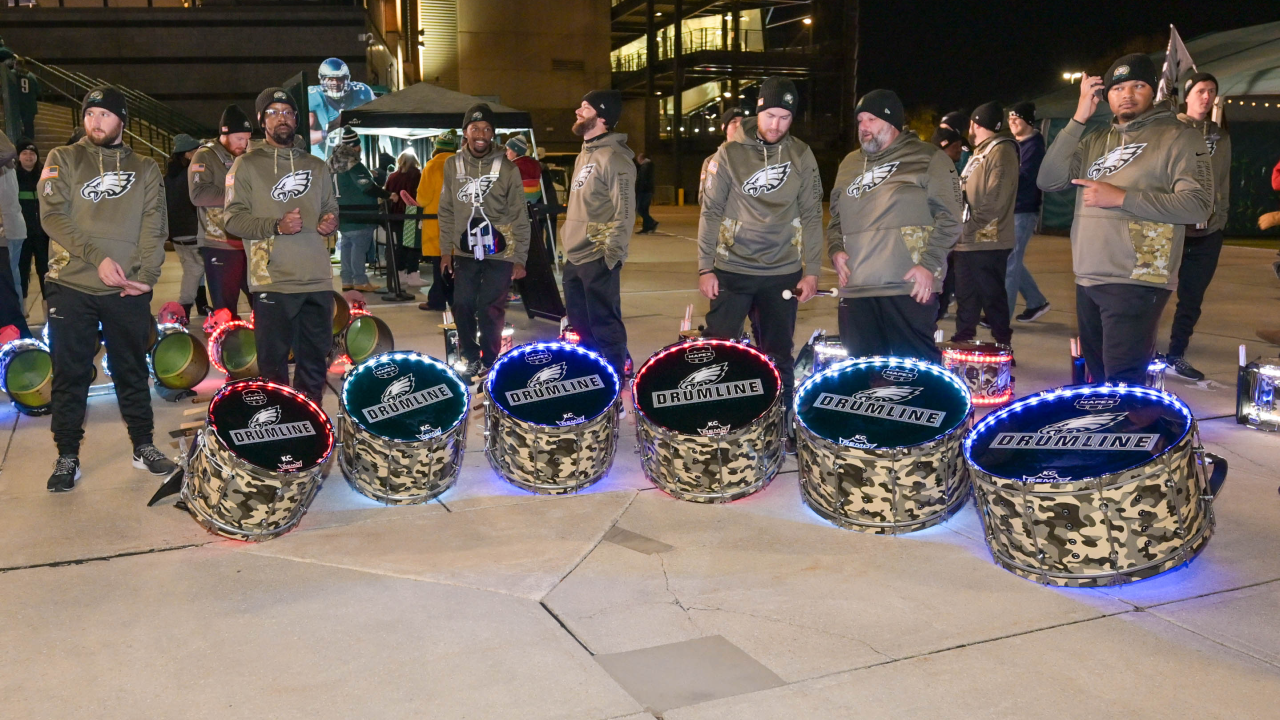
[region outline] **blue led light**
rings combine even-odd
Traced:
[[[559,340],[555,341],[533,342],[516,346],[498,357],[485,380],[485,395],[494,399],[493,385],[500,369],[503,365],[536,350],[556,350],[577,353],[593,359],[606,370],[612,384],[612,394],[615,401],[621,390],[621,383],[611,364],[599,354],[577,345]],[[544,424],[517,418],[522,423],[539,427],[558,428],[561,426]],[[580,425],[598,418],[612,406],[612,402],[600,413],[587,419]]]
[[[450,379],[459,390],[464,400],[462,413],[459,417],[466,414],[466,409],[470,407],[471,395],[468,387],[447,364],[433,357],[413,351],[391,351],[368,358],[352,368],[349,372],[349,378],[353,378],[357,375],[366,371],[371,371],[372,367],[380,363],[389,361],[419,363],[441,369],[445,376]],[[349,399],[348,394],[353,383],[348,381],[343,383],[341,398],[342,405],[347,408]]]

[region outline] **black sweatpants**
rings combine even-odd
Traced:
[[[255,339],[260,376],[286,386],[290,384],[288,365],[289,353],[293,351],[295,366],[292,387],[320,403],[325,385],[328,356],[333,345],[333,291],[315,291],[298,293],[258,292],[254,307]]]
[[[1156,333],[1160,317],[1171,291],[1149,286],[1122,284],[1108,284],[1092,286],[1076,286],[1077,321],[1080,335],[1081,352],[1093,382],[1122,382],[1138,385],[1145,385],[1147,369],[1153,356]]]
[[[706,317],[706,336],[720,338],[736,338],[740,336],[746,319],[751,316],[760,350],[769,356],[776,365],[782,381],[785,405],[789,409],[794,388],[794,368],[793,341],[798,303],[797,299],[783,299],[782,290],[793,290],[802,278],[802,270],[782,275],[754,275],[735,273],[717,269],[715,273],[718,279],[719,291],[717,297],[711,300],[710,309]]]
[[[37,280],[42,297],[45,290],[45,274],[48,269],[48,259],[49,239],[47,235],[41,234],[37,236],[29,236],[24,243],[20,254],[19,267],[22,285],[22,298],[28,297],[30,279],[32,263],[34,262]]]
[[[1223,243],[1223,231],[1216,231],[1208,235],[1185,238],[1183,255],[1178,278],[1177,301],[1170,338],[1168,354],[1172,356],[1184,356],[1195,327],[1201,315],[1204,296],[1215,273]]]
[[[7,247],[0,245],[0,328],[10,325],[14,325],[20,333],[20,337],[31,338],[32,336],[25,318],[22,298],[15,286],[12,272],[2,272],[10,267],[10,255]]]
[[[51,428],[59,454],[78,454],[84,431],[88,390],[95,373],[94,360],[98,349],[100,324],[119,407],[134,447],[152,442],[153,420],[147,363],[148,341],[154,322],[150,309],[152,293],[134,296],[93,295],[50,281],[46,286],[49,315],[51,352],[53,364]]]
[[[514,267],[513,263],[496,259],[476,260],[472,257],[453,255],[453,311],[459,339],[459,350],[462,357],[469,362],[480,360],[483,366],[491,367],[500,353],[501,335],[504,326],[507,297]],[[480,338],[479,345],[475,340],[478,327]]]
[[[248,288],[247,277],[247,259],[244,249],[201,247],[200,252],[204,260],[205,270],[205,282],[208,288],[210,305],[213,310],[227,308],[235,319],[239,319],[238,311],[239,293],[243,292],[252,310],[254,299]]]
[[[581,345],[602,355],[613,367],[620,381],[625,377],[625,365],[627,353],[627,337],[620,306],[620,276],[623,263],[619,263],[612,269],[608,268],[604,258],[581,264],[565,262],[562,273],[566,311],[571,325],[580,336]]]
[[[941,363],[941,354],[934,340],[938,310],[938,296],[934,295],[927,303],[919,303],[909,295],[847,298],[841,300],[838,311],[839,334],[842,344],[850,357],[888,356],[920,359],[936,363]]]
[[[955,291],[957,300],[956,329],[952,341],[969,341],[975,339],[979,318],[984,312],[993,337],[997,343],[1010,344],[1012,333],[1005,280],[1010,249],[952,252],[956,277]]]

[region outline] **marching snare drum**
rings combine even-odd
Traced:
[[[1138,386],[1104,385],[1063,388],[1035,394],[988,416],[976,426],[963,445],[988,545],[996,562],[1017,575],[1048,585],[1084,587],[1120,584],[1149,577],[1190,561],[1207,544],[1215,523],[1210,503],[1225,478],[1227,463],[1200,448],[1197,426],[1189,408],[1173,394]],[[1214,466],[1211,474],[1205,471],[1206,461]]]
[[[209,357],[202,343],[191,335],[183,325],[174,323],[159,325],[159,338],[153,345],[147,356],[148,365],[156,383],[162,387],[171,390],[187,390],[193,388],[206,378],[210,367]]]
[[[912,359],[877,357],[848,360],[811,377],[798,389],[796,404],[796,436],[802,498],[818,515],[842,527],[879,534],[896,534],[926,528],[944,521],[964,504],[970,486],[961,455],[961,442],[973,416],[969,387],[941,366]]]
[[[776,474],[783,460],[782,438],[784,410],[779,373],[769,357],[750,346],[730,340],[694,339],[669,346],[648,359],[637,372],[633,385],[633,399],[643,469],[648,479],[673,497],[698,502],[728,502],[751,494],[765,487]]]
[[[617,444],[620,403],[620,381],[607,361],[595,353],[565,342],[524,344],[499,357],[485,381],[485,453],[494,469],[511,484],[541,494],[575,493],[600,479],[611,466]]]
[[[984,407],[996,406],[1008,403],[1014,396],[1014,380],[1011,375],[1013,354],[1009,346],[997,343],[979,342],[948,342],[940,344],[944,366],[968,385],[974,406]]]
[[[329,418],[319,406],[290,387],[257,379],[234,381],[220,388],[210,403],[206,424],[197,437],[190,453],[181,495],[194,518],[213,533],[240,540],[258,541],[275,537],[291,529],[305,513],[322,482],[323,464],[334,447],[334,434]]]
[[[470,397],[467,386],[441,362],[416,352],[395,352],[376,356],[350,369],[341,391],[338,421],[340,436],[338,463],[350,485],[360,493],[390,506],[427,502],[452,486],[461,468],[465,446]]]
[[[45,344],[33,339],[18,339],[5,344],[0,350],[0,385],[10,398],[16,409],[27,415],[37,416],[51,413],[52,362],[49,350]]]
[[[254,377],[259,374],[256,351],[256,343],[253,325],[242,320],[234,320],[218,326],[208,338],[208,356],[215,367],[226,375],[228,380],[235,380]]]
[[[1237,408],[1236,417],[1237,423],[1256,429],[1274,432],[1280,430],[1280,393],[1276,393],[1280,385],[1280,364],[1273,364],[1259,360],[1243,366],[1239,369],[1237,383]]]

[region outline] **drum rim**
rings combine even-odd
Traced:
[[[42,342],[33,338],[18,338],[7,343],[0,348],[0,389],[10,396],[12,401],[14,395],[7,386],[7,370],[10,363],[22,352],[34,350],[39,350],[51,355],[49,347]],[[24,404],[23,407],[33,407]],[[13,400],[16,404],[18,401]]]
[[[209,409],[206,415],[206,430],[227,454],[246,467],[284,477],[292,477],[302,475],[321,467],[329,459],[336,447],[336,436],[331,419],[321,406],[290,386],[282,385],[260,377],[253,377],[230,381],[221,387],[209,402]],[[232,391],[255,385],[266,386],[283,391],[309,406],[318,413],[328,440],[326,452],[313,464],[295,471],[283,472],[276,469],[264,468],[246,460],[228,446],[219,435],[211,414],[214,405],[225,395]]]
[[[415,351],[390,351],[374,355],[349,369],[344,378],[341,390],[338,394],[339,406],[343,416],[348,420],[357,433],[363,433],[408,447],[417,447],[447,437],[459,426],[465,426],[470,414],[471,395],[469,387],[458,377],[455,371],[446,364],[431,356]],[[449,428],[430,438],[407,441],[389,437],[378,433],[364,426],[349,409],[347,402],[347,389],[352,377],[366,366],[387,356],[401,355],[413,359],[419,359],[443,369],[452,380],[461,388],[464,405],[459,417]]]
[[[949,349],[964,351],[961,346],[976,346],[981,351],[989,348],[993,349],[992,354],[998,353],[1012,356],[1012,349],[1010,345],[994,342],[972,340],[974,341],[949,341],[938,343],[938,347],[944,354]]]
[[[357,363],[358,366],[371,359],[394,351],[394,336],[389,326],[385,321],[370,313],[363,311],[351,314],[347,323],[340,333],[334,336],[340,343],[341,352],[351,359],[350,349],[347,338],[352,327],[363,318],[370,318],[378,331],[377,341],[372,349],[376,351],[378,345],[382,342],[384,337],[391,342],[392,348],[372,355]]]
[[[582,427],[602,417],[618,404],[623,389],[622,382],[609,362],[600,354],[575,344],[558,341],[538,341],[521,344],[512,348],[497,358],[484,381],[484,389],[487,400],[497,411],[516,422],[532,427],[554,430],[565,430]],[[496,399],[492,387],[501,365],[519,356],[521,357],[536,349],[563,349],[584,354],[596,359],[607,372],[613,383],[613,397],[600,412],[577,423],[569,425],[551,425],[534,422],[515,416]]]
[[[675,352],[679,349],[696,345],[726,345],[745,350],[764,360],[773,372],[777,381],[777,390],[773,398],[761,413],[740,427],[725,434],[732,435],[752,427],[768,414],[774,405],[781,403],[783,389],[780,374],[775,363],[763,352],[749,344],[726,338],[689,338],[666,346],[653,354],[636,370],[630,385],[632,391],[631,404],[637,417],[669,434],[676,436],[698,438],[707,436],[690,433],[683,433],[669,428],[646,414],[640,406],[636,389],[643,375],[652,363],[664,356]]]
[[[220,360],[220,349],[222,340],[233,328],[242,328],[254,331],[254,323],[247,321],[234,319],[217,327],[208,338],[206,350],[212,365],[223,374],[229,376],[227,370]],[[251,378],[239,378],[242,380]]]
[[[192,364],[198,362],[196,348],[204,345],[184,327],[176,323],[160,325],[161,330],[158,338],[147,353],[147,363],[152,376],[156,383],[168,389],[178,390],[183,388],[173,388],[160,376],[155,366],[154,355],[160,345],[171,336],[177,334],[187,335],[192,348],[192,355],[190,359],[178,374],[183,374],[190,368]],[[206,365],[211,365],[208,355],[205,349],[205,359]],[[208,376],[208,367],[206,367],[204,377]]]
[[[1180,411],[1187,419],[1187,429],[1158,454],[1150,456],[1141,462],[1099,473],[1072,479],[1065,483],[1078,483],[1126,473],[1149,464],[1166,456],[1196,432],[1198,424],[1189,406],[1177,396],[1167,391],[1136,385],[1106,383],[1102,384],[1071,386],[1052,388],[1024,397],[990,413],[974,426],[964,440],[962,450],[964,459],[970,468],[993,478],[1031,485],[1051,485],[1064,483],[1033,483],[992,472],[975,461],[972,456],[974,439],[989,425],[993,425],[1006,415],[1020,411],[1026,407],[1053,399],[1069,397],[1096,391],[1103,391],[1147,395],[1160,400]]]
[[[974,404],[970,388],[951,371],[940,365],[913,358],[902,358],[890,356],[869,356],[849,359],[839,362],[807,377],[795,390],[793,400],[793,421],[802,426],[809,434],[822,439],[837,447],[859,449],[843,445],[819,434],[805,423],[798,409],[800,399],[810,386],[828,375],[842,372],[850,366],[870,363],[878,365],[883,364],[901,363],[929,371],[945,380],[955,388],[960,390],[966,401],[966,410],[957,425],[927,440],[916,444],[879,448],[887,450],[916,448],[932,444],[945,439],[957,431],[969,428],[974,412]]]

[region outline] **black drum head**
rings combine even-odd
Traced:
[[[1192,415],[1188,407],[1174,395],[1138,386],[1090,386],[1051,390],[1027,397],[983,419],[965,441],[965,454],[974,465],[993,476],[1029,482],[1065,482],[1110,475],[1143,466],[1182,440],[1191,429]]]
[[[639,410],[648,420],[663,428],[679,434],[710,436],[725,434],[745,428],[765,414],[777,399],[781,386],[777,370],[769,358],[750,346],[727,340],[699,339],[671,346],[652,356],[635,375],[634,397]]]
[[[326,459],[333,447],[334,437],[328,417],[321,408],[291,388],[258,379],[250,379],[233,382],[223,387],[210,402],[208,421],[220,439],[232,453],[250,465],[273,472],[301,472],[316,467]]]
[[[442,363],[425,355],[413,352],[392,352],[373,357],[352,369],[344,382],[341,399],[344,410],[355,424],[369,432],[390,440],[409,443],[433,438],[454,428],[465,416],[469,403],[469,392],[460,379]]]
[[[620,382],[610,365],[598,354],[572,344],[554,342],[526,344],[515,348],[500,357],[489,373],[486,388],[491,400],[514,418],[532,424],[554,427],[576,425],[592,420],[607,410],[615,401],[620,390]]]
[[[971,408],[970,392],[951,372],[940,366],[915,360],[891,358],[848,360],[809,378],[797,391],[797,417],[811,432],[833,443],[860,448],[901,448],[926,444],[953,431],[967,419]]]

